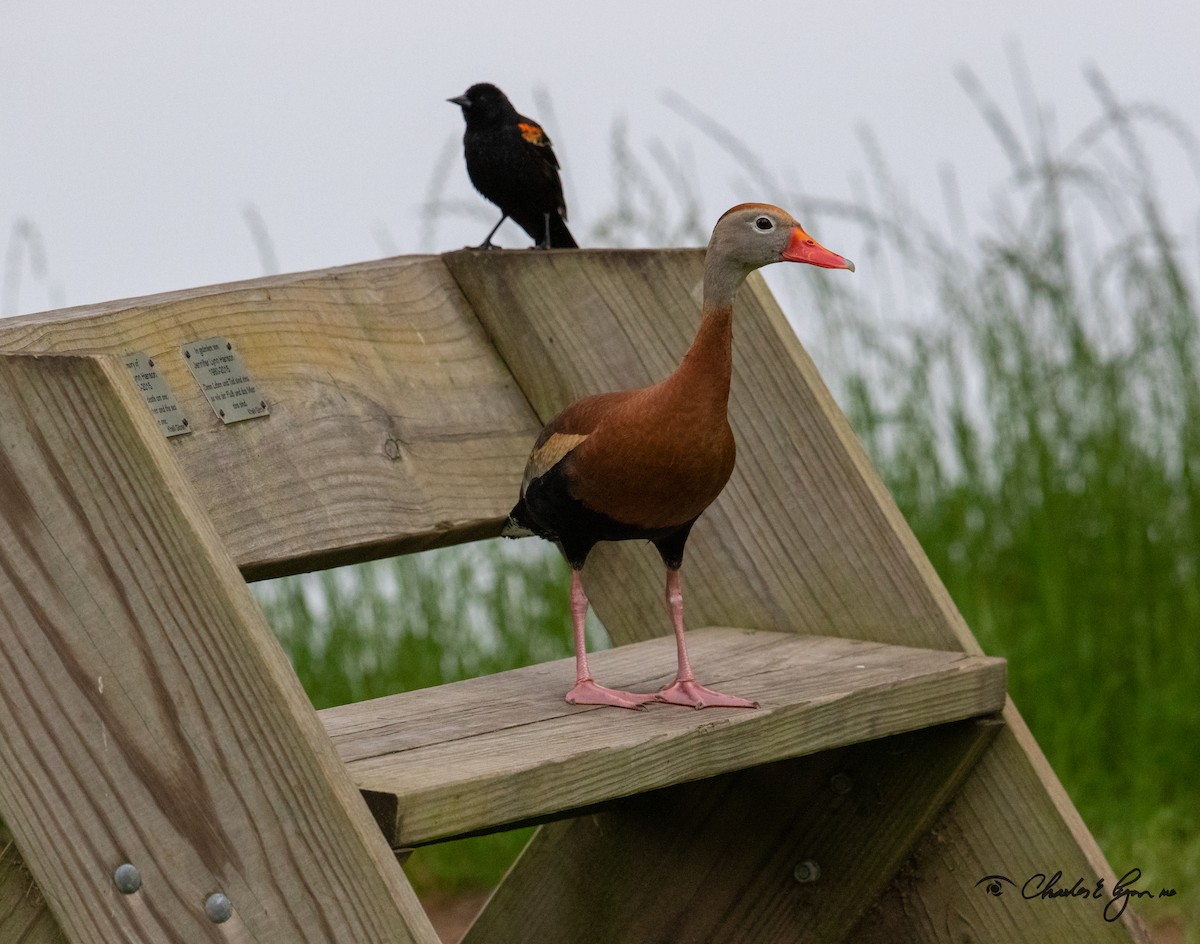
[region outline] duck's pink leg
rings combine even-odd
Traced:
[[[599,685],[594,681],[588,668],[584,627],[588,604],[582,585],[579,571],[572,568],[571,606],[576,654],[577,680],[575,686],[566,696],[566,702],[575,705],[607,705],[632,709],[643,709],[645,704],[656,700],[655,694],[641,694],[618,691]]]
[[[658,699],[667,703],[688,706],[698,709],[709,707],[736,707],[757,708],[759,703],[743,698],[724,694],[705,687],[696,681],[687,655],[683,619],[683,601],[678,569],[667,569],[666,600],[674,628],[678,654],[678,671],[675,680],[658,693]]]

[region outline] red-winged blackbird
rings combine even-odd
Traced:
[[[505,219],[511,218],[531,236],[539,248],[574,248],[578,245],[565,224],[567,213],[557,161],[549,138],[538,123],[518,113],[501,90],[488,82],[471,86],[464,94],[447,100],[461,107],[465,119],[464,150],[469,177],[478,191],[502,210],[503,216],[478,248],[492,248],[491,238]]]

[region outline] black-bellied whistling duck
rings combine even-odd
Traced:
[[[727,211],[716,223],[705,256],[701,325],[690,348],[676,372],[658,384],[640,389],[589,396],[570,405],[544,427],[527,462],[519,499],[504,529],[508,537],[532,533],[557,542],[571,568],[571,600],[577,668],[576,686],[565,697],[569,703],[639,708],[654,700],[699,708],[712,706],[757,707],[757,702],[713,691],[696,682],[686,651],[679,572],[691,527],[722,490],[735,467],[735,442],[726,416],[732,365],[732,305],[737,291],[751,270],[783,260],[853,270],[851,262],[817,244],[786,211],[766,204],[742,204]],[[667,569],[666,599],[677,642],[678,670],[674,681],[655,694],[615,691],[595,683],[588,668],[584,631],[587,602],[579,575],[591,550],[598,541],[645,539],[654,543]]]

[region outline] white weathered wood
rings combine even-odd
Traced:
[[[760,944],[763,940],[819,943],[859,940],[849,932],[972,768],[1001,725],[993,718],[958,722],[759,767],[634,797],[553,830],[540,830],[522,854],[521,862],[555,864],[543,870],[513,869],[463,943],[520,941],[524,944],[554,944],[562,940],[592,940],[615,944],[657,944],[680,941],[718,941],[722,944]],[[627,853],[625,869],[596,869],[614,842]],[[810,880],[798,883],[795,872],[802,862]],[[636,869],[643,881],[627,883],[626,869]],[[890,940],[907,941],[903,932]]]
[[[192,432],[168,442],[233,557],[251,579],[475,539],[495,534],[512,503],[526,455],[538,425],[439,257],[411,257],[322,271],[282,276],[0,321],[0,353],[147,352],[190,419]],[[225,427],[210,408],[186,366],[179,346],[215,336],[228,337],[269,405],[270,416]]]
[[[923,944],[973,940],[1029,940],[1029,921],[1037,920],[1040,941],[1152,941],[1134,906],[1127,907],[1119,922],[1106,922],[1102,914],[1114,885],[1113,877],[1072,857],[1069,852],[1081,844],[1094,860],[1104,858],[1011,701],[1004,712],[1006,738],[1020,747],[1029,763],[1014,763],[1011,749],[991,750],[981,758],[978,769],[962,786],[957,801],[938,818],[914,851],[908,865],[879,897],[879,903],[845,939],[866,944],[894,944],[898,939]],[[1048,874],[1060,869],[1070,879],[1063,884],[1068,888],[1078,879],[1091,888],[1101,878],[1107,891],[1101,900],[1080,897],[1029,901],[1017,894],[992,896],[982,886],[963,890],[986,875],[1001,873],[1020,881],[1037,874]],[[1042,790],[1058,815],[1047,815],[1029,800]],[[1051,850],[1061,850],[1050,866],[1046,862]]]
[[[0,783],[0,813],[56,919],[72,944],[243,940],[271,944],[414,941],[435,944],[436,937],[323,730],[295,675],[239,574],[118,362],[109,358],[0,356]],[[206,898],[220,890],[233,902],[233,919],[216,925],[203,913]],[[121,896],[113,884],[114,869],[131,862],[142,875],[141,891]]]
[[[388,261],[17,319],[0,325],[0,351],[148,351],[203,429],[149,450],[179,460],[189,482],[174,478],[190,528],[211,522],[202,559],[222,540],[243,572],[252,577],[458,541],[493,533],[514,498],[525,456],[541,422],[578,395],[658,380],[674,366],[694,332],[701,256],[698,252],[464,253]],[[762,282],[753,278],[737,303],[732,417],[741,455],[731,486],[693,532],[684,579],[690,625],[735,625],[978,653],[978,648]],[[1118,925],[1081,924],[1065,909],[1034,911],[1008,898],[957,905],[972,893],[973,871],[999,860],[1015,869],[1052,860],[1068,871],[1115,877],[1011,705],[1007,723],[919,850],[933,848],[896,897],[881,896],[875,915],[899,940],[957,942],[965,931],[990,940],[1119,941],[1139,934],[1131,913]],[[587,583],[598,612],[617,642],[647,639],[669,631],[661,606],[661,567],[646,547],[602,547],[589,563]],[[272,406],[272,418],[222,428],[173,353],[181,342],[216,335],[234,339]],[[607,893],[632,896],[645,881],[616,829],[591,845],[589,867],[612,877]],[[23,848],[57,857],[111,824],[96,811],[65,834],[40,839],[37,827],[57,828],[36,804],[13,819],[38,825],[20,836]],[[525,856],[509,888],[540,887],[549,877],[586,887],[576,862],[542,854]],[[704,813],[727,802],[716,786],[696,783],[672,828],[703,843]],[[109,586],[109,570],[129,563],[110,550],[62,580],[64,587]],[[78,416],[59,406],[48,424],[64,457],[79,446]],[[111,364],[103,382],[138,419],[138,444],[155,440]],[[537,848],[549,850],[578,836],[579,823],[544,830]],[[755,944],[796,939],[768,921]],[[36,660],[0,681],[0,693],[37,670]],[[0,602],[19,609],[28,602],[5,583]],[[50,529],[43,521],[41,542],[58,567]],[[69,894],[86,898],[94,877],[84,875]],[[84,601],[75,613],[82,627],[99,604]],[[956,855],[937,855],[935,844],[949,835]],[[770,854],[766,834],[747,856]],[[50,466],[43,476],[37,488],[54,490]],[[174,497],[160,506],[173,522]],[[62,770],[87,769],[82,756]],[[0,782],[0,804],[15,801]],[[0,444],[10,446],[6,414]],[[97,420],[86,407],[84,429]]]
[[[1005,698],[1004,660],[872,643],[725,628],[690,633],[692,662],[704,680],[759,701],[761,709],[707,709],[701,712],[658,703],[641,712],[567,705],[562,697],[575,671],[570,659],[323,711],[321,717],[357,786],[375,795],[372,806],[393,846],[411,845],[555,814],[649,790],[999,710]],[[661,638],[595,654],[591,666],[600,679],[624,689],[654,691],[674,677],[674,644]]]

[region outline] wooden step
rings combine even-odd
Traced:
[[[698,679],[710,686],[760,701],[760,709],[692,709],[656,703],[641,711],[567,705],[562,698],[574,680],[573,660],[568,659],[321,711],[322,721],[393,847],[411,846],[554,816],[645,791],[1000,710],[1006,693],[1006,665],[1003,659],[834,638],[711,627],[689,632],[689,651]],[[670,681],[676,664],[673,639],[660,638],[596,653],[590,661],[594,676],[604,684],[634,691],[653,691]]]

